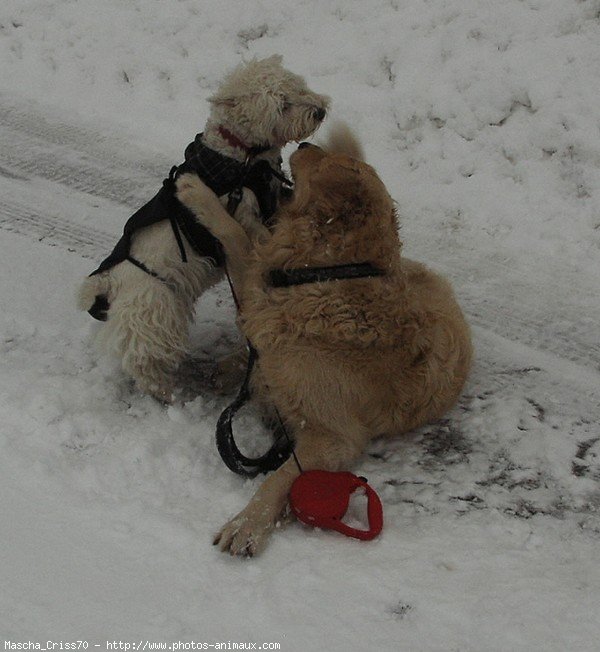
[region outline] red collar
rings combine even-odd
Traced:
[[[247,145],[230,131],[224,127],[220,125],[218,128],[219,133],[231,146],[242,149],[248,154],[251,152],[252,148]]]

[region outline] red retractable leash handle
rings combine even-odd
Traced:
[[[365,479],[348,472],[333,472],[318,470],[314,470],[301,473],[292,486],[290,493],[290,508],[297,518],[306,525],[335,530],[347,536],[363,540],[371,540],[381,532],[383,525],[383,511],[381,502],[376,492],[370,487]],[[341,521],[348,508],[351,495],[359,488],[364,488],[368,499],[367,511],[369,530],[361,530],[349,526]]]
[[[368,500],[367,515],[368,516],[369,530],[362,530],[351,527],[340,521],[333,522],[333,528],[344,535],[366,541],[371,540],[379,535],[383,526],[383,515],[382,504],[376,492],[365,482],[359,486],[365,488]]]

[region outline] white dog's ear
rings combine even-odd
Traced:
[[[236,105],[236,99],[231,97],[223,97],[216,95],[214,95],[207,98],[207,101],[212,104],[218,106],[223,106],[232,107]]]
[[[283,56],[279,54],[275,54],[262,60],[258,60],[257,63],[266,64],[278,65],[282,65],[283,60]]]

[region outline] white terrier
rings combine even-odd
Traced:
[[[211,111],[204,130],[186,150],[184,164],[172,172],[157,195],[128,221],[123,236],[110,256],[83,282],[78,295],[78,306],[105,323],[98,335],[100,347],[120,357],[123,370],[133,378],[140,390],[166,402],[171,402],[178,368],[188,355],[188,332],[196,301],[202,293],[222,278],[224,258],[219,244],[174,197],[174,180],[179,173],[193,170],[217,194],[252,238],[258,237],[276,208],[281,188],[281,149],[286,143],[305,139],[315,132],[326,115],[329,99],[308,89],[303,78],[286,70],[281,64],[282,57],[276,55],[242,64],[229,74],[215,94],[209,98]]]

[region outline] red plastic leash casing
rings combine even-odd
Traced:
[[[303,523],[311,526],[335,530],[347,536],[363,540],[371,540],[381,532],[383,525],[383,511],[381,501],[376,493],[365,480],[349,472],[334,472],[319,470],[304,471],[295,481],[290,492],[290,507],[295,516]],[[352,493],[360,488],[364,488],[368,499],[367,511],[369,526],[369,530],[362,530],[348,526],[341,521],[347,511]]]

